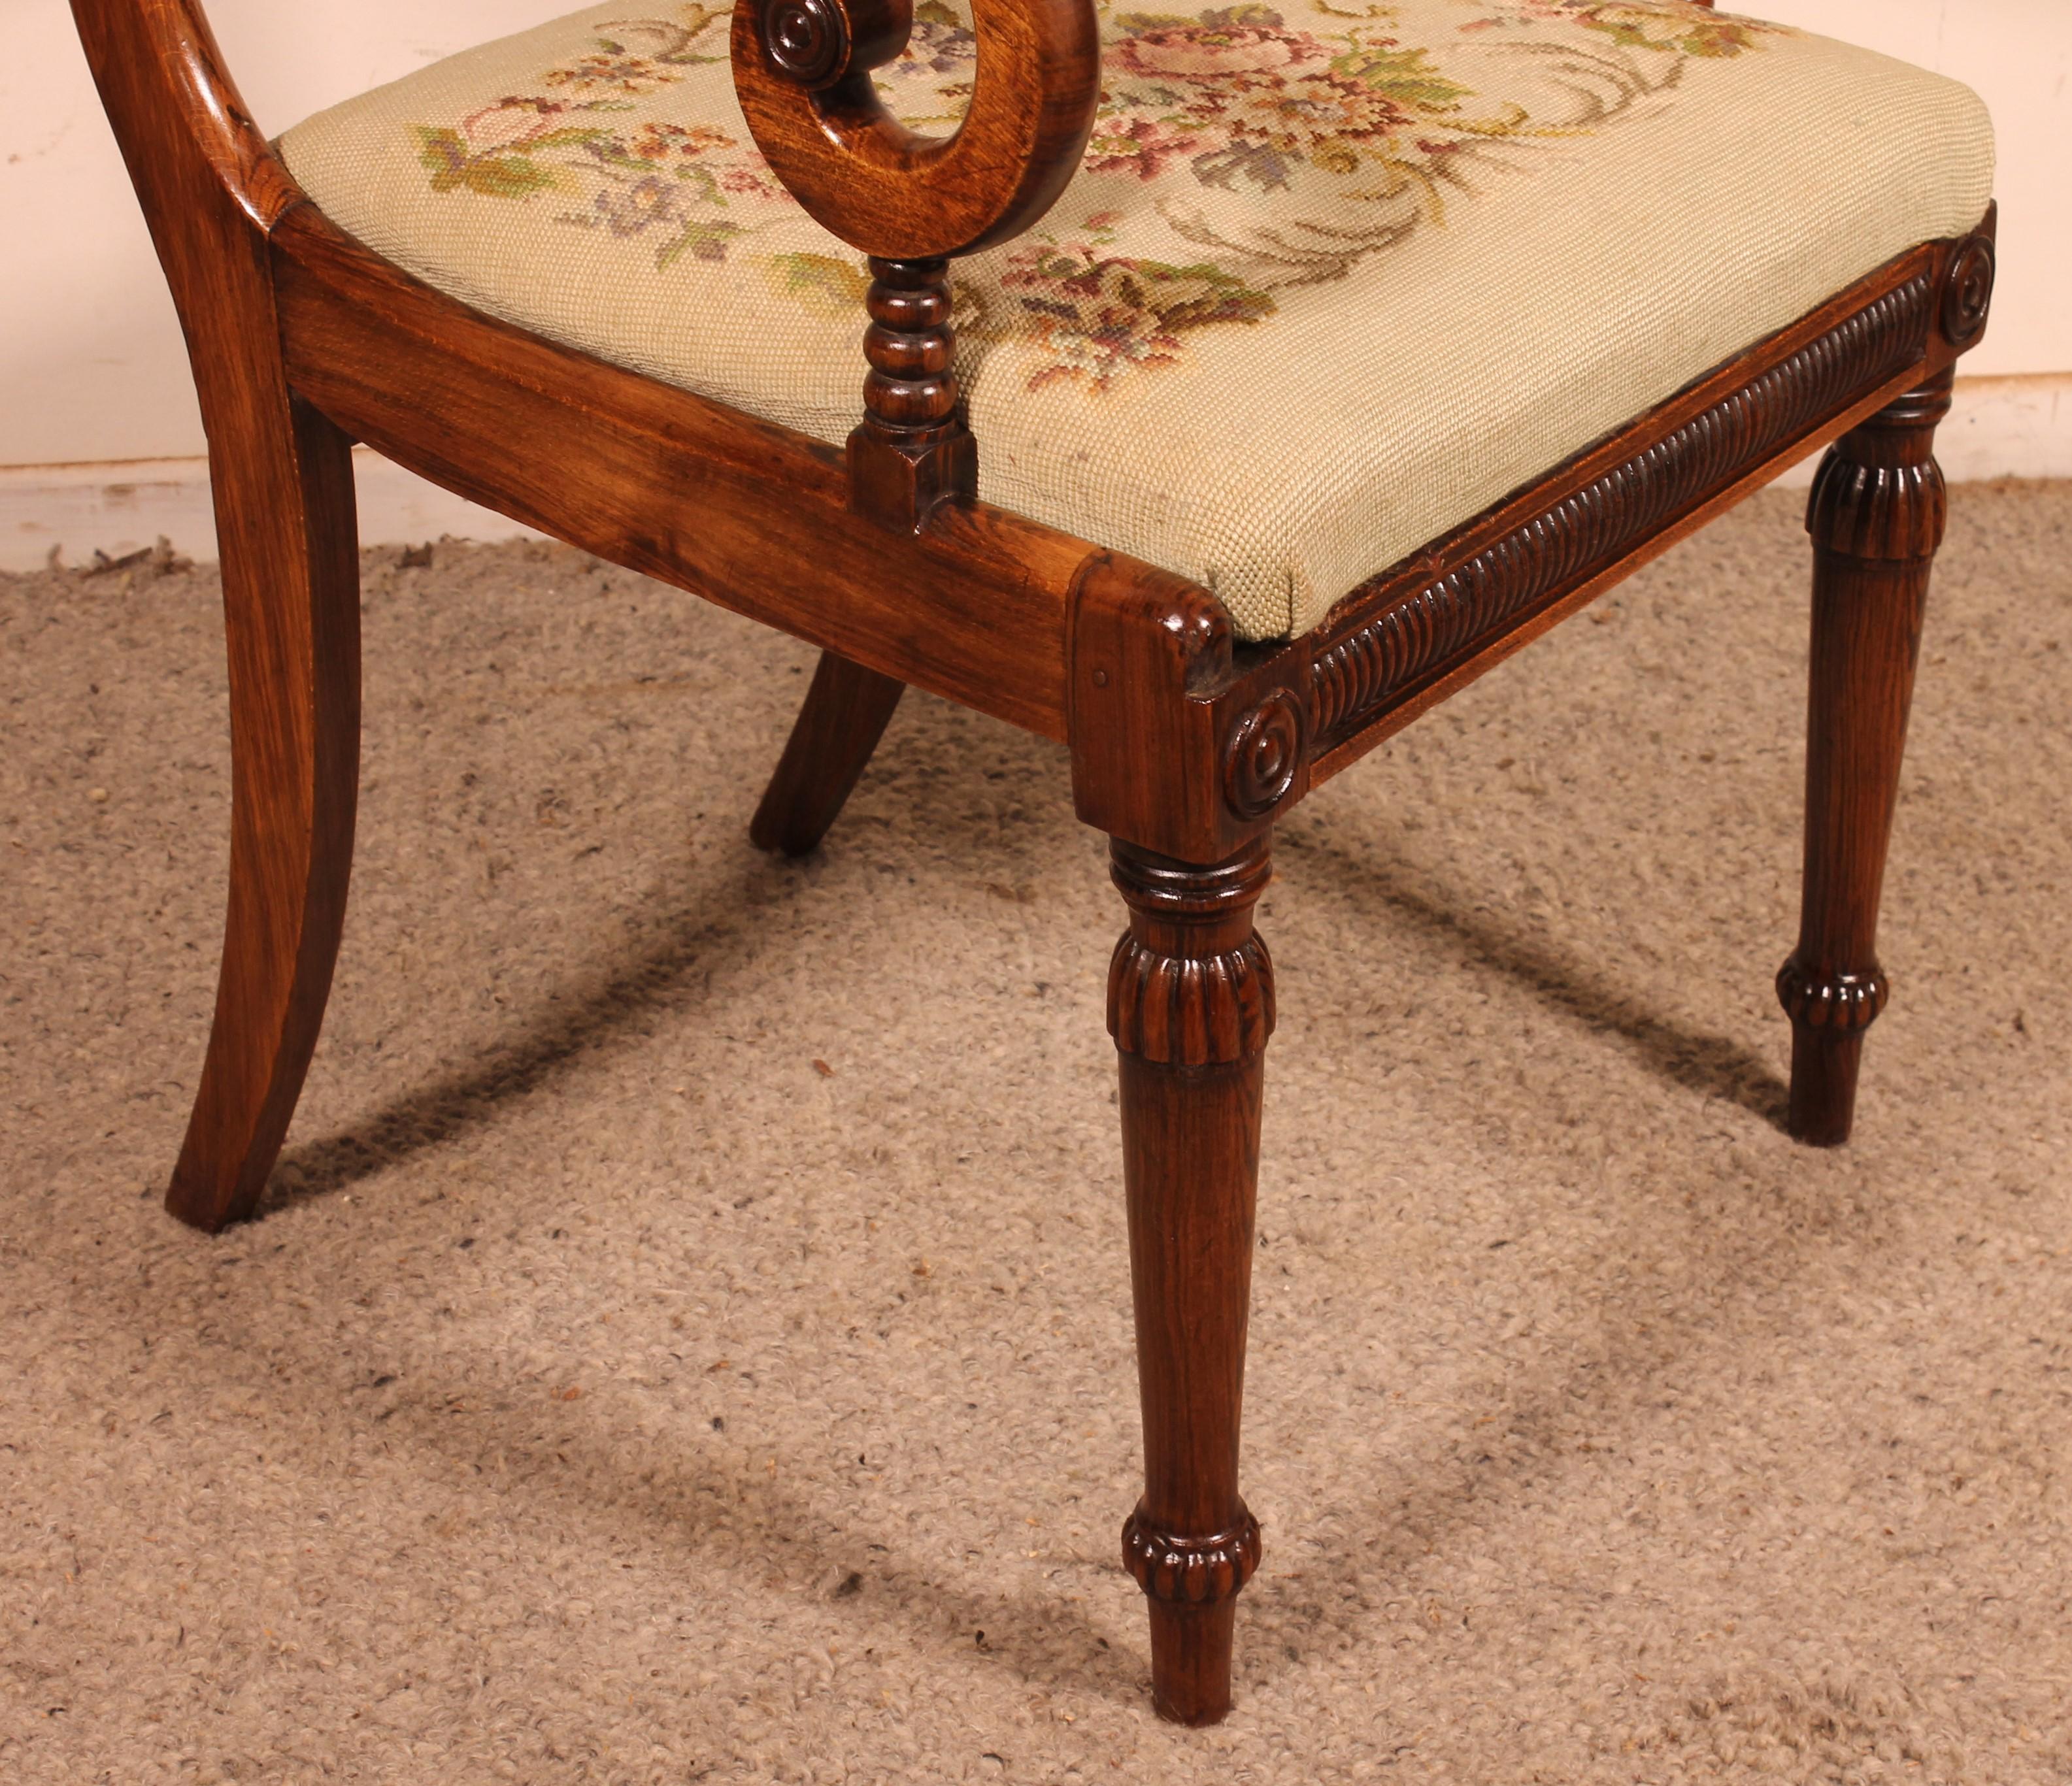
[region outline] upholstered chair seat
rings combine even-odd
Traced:
[[[1293,0],[1172,14],[1104,11],[1101,113],[1075,179],[1034,232],[956,263],[959,368],[987,500],[1206,585],[1252,640],[1304,633],[1355,587],[1918,244],[1968,231],[1988,203],[1993,149],[1984,109],[1960,84],[1840,43],[1668,0],[1419,0],[1334,8]],[[278,144],[292,174],[338,225],[435,287],[512,323],[833,442],[857,422],[863,261],[807,216],[757,154],[737,103],[728,59],[728,8],[615,0],[446,60],[303,122]],[[922,0],[908,51],[878,76],[891,108],[915,126],[946,131],[966,105],[976,63],[968,19],[937,0]]]
[[[1058,794],[1107,844],[1128,926],[1106,955],[1145,1470],[1119,1550],[1147,1605],[1153,1706],[1183,1724],[1214,1723],[1231,1707],[1238,1598],[1264,1553],[1238,1479],[1267,1055],[1281,1007],[1272,958],[1256,926],[1279,827],[1322,784],[1709,519],[1815,451],[1803,870],[1799,938],[1774,979],[1792,1032],[1787,1131],[1823,1148],[1850,1135],[1865,1035],[1889,999],[1876,930],[1908,715],[1948,495],[1932,449],[1961,359],[1985,334],[1996,267],[1990,125],[1974,95],[1932,73],[1686,0],[1246,0],[1188,15],[1112,11],[1112,0],[618,0],[453,58],[267,139],[230,81],[198,0],[72,0],[187,336],[212,454],[230,676],[231,886],[216,1012],[167,1207],[211,1232],[258,1209],[311,1060],[343,929],[358,782],[360,594],[352,442],[577,547],[819,647],[819,664],[746,830],[756,845],[796,857],[820,848],[911,686],[1062,744]],[[1411,1031],[1385,1023],[1343,1043],[1346,1060],[1400,1065]],[[757,746],[744,733],[711,799],[745,799]],[[1311,959],[1289,983],[1312,991],[1334,963]]]

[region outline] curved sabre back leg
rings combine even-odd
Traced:
[[[906,684],[824,651],[782,757],[750,824],[750,840],[762,849],[791,856],[804,856],[819,845],[854,789],[904,692]]]
[[[251,1213],[278,1156],[313,1053],[339,945],[351,862],[357,790],[360,698],[357,560],[349,442],[316,411],[284,396],[278,409],[212,423],[212,462],[221,552],[230,678],[233,806],[228,905],[215,1016],[197,1098],[166,1201],[173,1214],[210,1232]]]
[[[73,0],[82,40],[152,232],[184,326],[208,441],[225,601],[232,742],[231,885],[216,1016],[193,1112],[167,1200],[175,1215],[211,1231],[252,1212],[278,1154],[314,1050],[342,930],[356,799],[360,682],[356,546],[350,441],[289,388],[276,312],[270,232],[302,196],[249,117],[195,0]]]

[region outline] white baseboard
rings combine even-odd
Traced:
[[[2072,478],[2072,373],[2020,375],[1958,380],[1951,413],[1938,429],[1935,451],[1947,477],[1955,482],[2003,478]],[[1786,487],[1810,487],[1817,461],[1809,458],[1778,480]]]
[[[0,571],[42,567],[56,548],[68,565],[91,565],[97,551],[112,559],[150,546],[162,536],[179,553],[201,561],[215,558],[217,548],[206,459],[194,458],[60,466],[0,467]],[[356,448],[354,456],[360,536],[366,545],[417,543],[447,536],[486,541],[540,536],[532,530],[433,485],[364,448]]]
[[[117,558],[167,537],[176,551],[198,560],[212,559],[216,549],[205,459],[192,458],[0,468],[0,571],[41,567],[56,548],[67,565],[91,564],[97,552]],[[1960,379],[1953,412],[1938,433],[1938,456],[1952,480],[2072,478],[2072,373]],[[539,536],[531,529],[439,489],[364,448],[355,450],[360,537],[368,545],[417,542],[448,536],[483,540]],[[1803,487],[1811,480],[1811,460],[1785,474],[1784,484]]]

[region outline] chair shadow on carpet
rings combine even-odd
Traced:
[[[753,924],[737,924],[792,897],[799,871],[754,857],[717,903],[726,917],[662,935],[647,947],[598,964],[550,1008],[538,1010],[479,1064],[416,1085],[345,1131],[295,1144],[285,1151],[261,1213],[340,1190],[491,1117],[497,1106],[528,1094],[579,1057],[610,1044],[640,1017],[676,996],[689,970],[753,942]],[[1622,1037],[1650,1072],[1675,1086],[1739,1105],[1782,1132],[1789,1087],[1770,1062],[1739,1041],[1650,1012],[1608,975],[1474,909],[1472,902],[1424,892],[1433,872],[1404,868],[1401,836],[1355,845],[1301,833],[1287,839],[1281,866],[1302,883],[1295,897],[1335,897],[1371,916],[1379,934],[1408,923],[1431,943],[1519,983],[1552,1009],[1593,1033]],[[1055,763],[1031,748],[1017,754],[1032,804],[1055,795]],[[972,716],[931,701],[931,720],[972,723]],[[713,904],[682,902],[683,912],[714,910]],[[1091,852],[1098,846],[1093,833],[1080,832]],[[1076,827],[1058,827],[1066,840]]]
[[[257,1213],[259,1217],[350,1187],[494,1117],[500,1107],[532,1094],[582,1057],[616,1045],[647,1016],[681,996],[689,974],[744,959],[758,943],[758,916],[788,905],[822,872],[840,874],[841,832],[837,831],[832,856],[816,852],[795,863],[766,856],[747,844],[747,812],[738,815],[739,866],[730,881],[698,890],[695,875],[677,874],[672,913],[651,912],[643,942],[591,963],[488,1048],[477,1063],[424,1079],[371,1111],[347,1128],[286,1147]],[[1008,733],[1012,744],[1001,753],[1028,804],[1036,808],[1064,807],[1054,745],[1029,736]],[[916,708],[927,715],[922,723],[972,727],[997,741],[1005,729],[938,698],[908,698],[908,716],[894,728],[894,748]],[[1083,842],[1089,864],[1099,859],[1100,839],[1071,821],[1067,809],[1046,842],[1066,848]],[[886,777],[882,765],[854,799],[843,821],[853,827],[874,792],[882,795]],[[972,860],[990,859],[1000,840],[972,835],[967,852]],[[458,909],[444,914],[428,906],[424,915],[433,927],[450,920],[458,934],[468,920]],[[1105,937],[1088,955],[1090,973],[1106,961]],[[959,753],[964,771],[976,778],[970,753]],[[954,835],[955,819],[945,815],[939,828]]]
[[[1122,1703],[1141,1700],[1143,1657],[1136,1652],[1136,1595],[1116,1567],[1067,1560],[1048,1592],[991,1591],[942,1582],[939,1560],[898,1552],[890,1531],[849,1532],[840,1509],[788,1492],[763,1472],[712,1455],[700,1433],[644,1466],[628,1463],[623,1430],[595,1427],[604,1410],[583,1408],[580,1436],[565,1433],[543,1451],[534,1426],[516,1421],[500,1450],[574,1520],[641,1520],[723,1570],[727,1558],[775,1559],[790,1579],[826,1579],[831,1617],[887,1624],[927,1647],[968,1654],[979,1632],[991,1633],[985,1653],[1037,1687],[1087,1690]],[[585,1055],[636,1041],[643,1018],[683,998],[694,968],[709,974],[755,947],[758,918],[798,896],[800,872],[755,857],[673,901],[685,922],[652,923],[643,942],[594,963],[477,1065],[419,1084],[344,1131],[299,1144],[286,1155],[266,1207],[278,1209],[336,1191],[448,1140],[536,1090]],[[1611,976],[1433,889],[1434,870],[1403,860],[1400,838],[1344,840],[1293,837],[1284,857],[1291,897],[1338,900],[1383,934],[1408,925],[1427,948],[1511,979],[1586,1031],[1622,1037],[1651,1073],[1689,1091],[1732,1102],[1780,1127],[1786,1088],[1773,1068],[1743,1044],[1650,1013]],[[1301,1582],[1267,1572],[1252,1594],[1256,1616],[1281,1628],[1282,1644],[1256,1645],[1240,1665],[1251,1686],[1263,1689],[1294,1667],[1324,1632],[1372,1623],[1392,1575],[1458,1523],[1465,1505],[1502,1491],[1507,1473],[1443,1423],[1403,1456],[1393,1487],[1355,1496],[1342,1538],[1325,1556],[1350,1599],[1310,1606]],[[1573,1410],[1578,1383],[1597,1386],[1584,1333],[1554,1335],[1539,1361],[1506,1397],[1507,1432],[1530,1435]],[[450,1449],[449,1428],[428,1402],[425,1416],[388,1429],[440,1451]],[[1022,759],[1031,803],[1054,795],[1054,764],[1031,754]],[[1642,1345],[1665,1363],[1684,1341],[1672,1331]],[[1075,829],[1063,815],[1035,844],[1063,848]],[[1067,1570],[1085,1575],[1077,1604],[1054,1590]],[[1608,1424],[1646,1417],[1636,1402],[1601,1410]]]
[[[1141,1701],[1149,1660],[1139,1630],[1141,1593],[1122,1570],[1120,1551],[1097,1563],[1062,1557],[1051,1561],[1038,1585],[1023,1590],[944,1581],[951,1558],[925,1550],[898,1525],[858,1520],[841,1505],[840,1484],[824,1481],[806,1493],[787,1491],[782,1480],[814,1482],[807,1464],[775,1440],[776,1473],[759,1460],[718,1455],[701,1421],[673,1447],[656,1434],[610,1420],[602,1403],[578,1404],[574,1428],[546,1438],[534,1413],[511,1409],[504,1431],[487,1435],[479,1424],[465,1446],[450,1443],[453,1425],[436,1393],[428,1392],[405,1435],[465,1468],[491,1449],[506,1465],[532,1466],[528,1484],[552,1500],[557,1520],[590,1533],[599,1552],[623,1543],[630,1524],[643,1525],[671,1551],[683,1603],[696,1607],[701,1575],[810,1598],[824,1607],[828,1636],[860,1648],[872,1630],[962,1664],[975,1655],[1037,1689],[1084,1690],[1122,1704]],[[993,1573],[983,1558],[969,1567],[981,1576]]]
[[[260,1217],[341,1190],[495,1118],[500,1107],[524,1098],[583,1056],[621,1044],[650,1015],[685,995],[685,983],[695,968],[706,973],[742,958],[756,942],[755,916],[787,902],[797,893],[797,872],[754,856],[713,897],[686,895],[675,902],[681,926],[666,918],[651,930],[647,946],[590,964],[557,998],[541,1004],[471,1065],[423,1080],[372,1111],[351,1127],[285,1148],[260,1209]]]
[[[1673,1085],[1741,1106],[1780,1132],[1786,1131],[1789,1084],[1766,1057],[1732,1037],[1691,1027],[1646,1010],[1630,990],[1584,959],[1494,920],[1466,898],[1449,901],[1424,889],[1436,878],[1431,870],[1407,867],[1400,837],[1355,848],[1337,839],[1312,836],[1291,840],[1280,854],[1294,897],[1334,897],[1375,920],[1377,927],[1409,926],[1430,945],[1519,983],[1552,1011],[1595,1034],[1622,1037],[1650,1073]]]

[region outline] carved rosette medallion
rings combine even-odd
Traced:
[[[1242,715],[1233,729],[1226,749],[1223,769],[1223,791],[1229,809],[1240,819],[1251,820],[1266,816],[1286,798],[1297,780],[1305,741],[1305,715],[1301,702],[1292,691],[1276,688]]]
[[[1794,1024],[1842,1035],[1860,1033],[1877,1019],[1886,1003],[1889,983],[1881,969],[1873,968],[1864,974],[1838,971],[1822,974],[1803,967],[1795,954],[1779,969],[1775,985],[1780,1004]]]
[[[1157,1531],[1146,1522],[1141,1503],[1124,1522],[1122,1534],[1124,1565],[1147,1595],[1170,1603],[1206,1605],[1232,1598],[1256,1573],[1262,1554],[1258,1521],[1240,1505],[1238,1522],[1224,1533],[1195,1538]]]
[[[1980,338],[1986,326],[1996,280],[1996,259],[1993,241],[1980,235],[1967,240],[1952,258],[1945,279],[1940,317],[1942,333],[1952,347],[1966,349]]]
[[[840,0],[766,0],[759,17],[765,53],[771,68],[810,92],[821,90],[841,80],[850,70],[852,39],[849,20]]]

